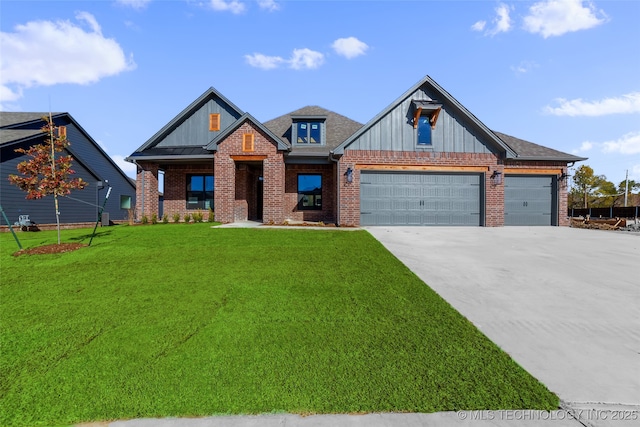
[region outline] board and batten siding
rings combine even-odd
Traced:
[[[413,111],[411,100],[433,100],[423,89],[419,89],[382,117],[365,132],[351,143],[346,149],[355,150],[422,151],[473,153],[493,153],[489,145],[482,141],[472,130],[472,125],[462,120],[462,115],[456,114],[453,108],[440,100],[434,95],[434,101],[443,104],[436,126],[432,131],[432,147],[418,147],[416,143],[416,130],[413,126]]]
[[[157,146],[158,147],[204,146],[208,144],[215,138],[217,134],[225,129],[237,120],[240,116],[236,111],[220,99],[210,99],[166,136]],[[209,114],[220,114],[220,131],[209,131]]]

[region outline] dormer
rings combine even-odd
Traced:
[[[300,147],[322,146],[326,145],[326,128],[325,124],[328,116],[322,115],[292,115],[291,139],[292,145]]]

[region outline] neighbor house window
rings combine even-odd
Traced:
[[[297,144],[323,144],[323,132],[324,122],[322,121],[316,120],[314,121],[298,121],[294,122],[294,130],[295,132],[294,139]]]
[[[418,118],[417,135],[417,145],[422,146],[432,146],[432,141],[431,137],[432,127],[430,117],[425,115],[423,115]]]
[[[126,210],[131,209],[132,205],[132,197],[128,195],[120,195],[120,208]]]
[[[186,204],[187,209],[214,209],[214,175],[187,175],[186,190]]]
[[[322,176],[319,174],[298,174],[298,209],[305,210],[322,210]]]

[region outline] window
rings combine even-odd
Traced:
[[[186,190],[186,205],[187,209],[214,209],[214,175],[187,175]]]
[[[120,195],[120,208],[123,209],[127,209],[125,210],[131,209],[132,201],[132,197],[128,195]]]
[[[322,210],[322,176],[319,174],[298,174],[298,209],[303,210]]]
[[[417,145],[422,146],[429,146],[432,144],[431,137],[432,126],[431,124],[430,117],[422,115],[418,118],[417,135]]]
[[[300,121],[294,122],[294,128],[295,134],[293,138],[297,144],[323,144],[323,135],[322,129],[324,125],[323,121],[315,120],[317,121]]]
[[[209,131],[219,131],[220,129],[220,115],[219,113],[217,114],[210,114],[209,117]]]

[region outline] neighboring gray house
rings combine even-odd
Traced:
[[[109,185],[112,190],[104,212],[108,214],[108,220],[126,220],[128,216],[127,208],[135,208],[135,181],[129,178],[74,119],[69,113],[52,113],[52,119],[57,126],[65,126],[70,145],[67,151],[73,158],[72,168],[76,173],[72,176],[81,178],[89,184],[83,189],[74,191],[67,197],[60,197],[60,220],[62,224],[95,222],[98,215],[98,206],[102,206]],[[44,142],[45,136],[41,130],[45,122],[41,119],[49,113],[25,112],[0,112],[0,203],[11,224],[17,221],[19,215],[27,214],[36,224],[52,224],[56,222],[53,197],[49,196],[36,200],[26,200],[26,193],[10,183],[7,177],[11,174],[18,174],[17,164],[29,158],[14,151],[18,148],[28,149],[30,146]],[[6,225],[3,218],[2,225]]]

